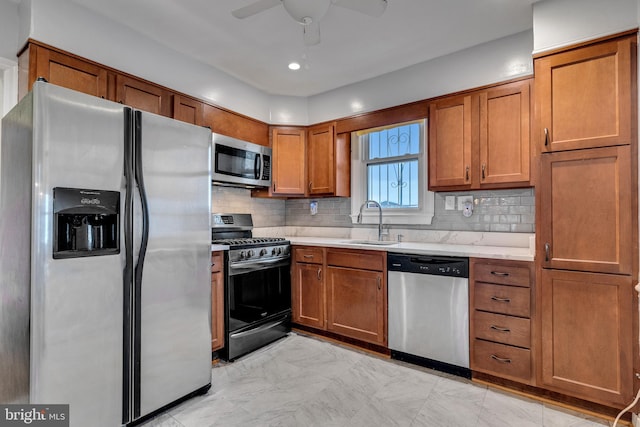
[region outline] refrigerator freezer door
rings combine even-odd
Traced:
[[[134,416],[144,416],[198,389],[209,385],[211,376],[210,325],[211,289],[210,274],[210,213],[211,209],[210,130],[150,114],[137,112],[140,122],[142,171],[146,196],[149,219],[149,231],[141,283],[139,307],[139,323],[135,335],[140,337],[139,388],[134,385],[134,399],[139,396],[139,409],[134,411]],[[141,208],[135,207],[133,212],[139,212]]]
[[[122,105],[44,83],[36,83],[34,87],[33,168],[32,200],[31,355],[30,402],[70,404],[71,426],[120,426],[122,413],[123,326],[123,293],[122,276],[125,254],[53,260],[53,187],[82,188],[122,192],[124,151],[123,146],[124,125]]]

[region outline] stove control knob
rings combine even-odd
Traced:
[[[259,255],[262,256],[266,255],[267,253],[267,249],[261,249]]]
[[[280,255],[282,254],[282,249],[283,248],[279,247],[277,249],[277,254]]]
[[[254,250],[248,250],[247,254],[247,258],[253,257],[255,254]]]
[[[242,259],[243,259],[247,256],[246,255],[245,251],[241,251],[239,254],[239,258]]]
[[[275,256],[277,254],[277,250],[276,248],[272,248],[271,253],[272,256]]]

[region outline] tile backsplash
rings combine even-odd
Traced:
[[[403,226],[403,228],[416,228],[432,230],[473,231],[535,233],[535,204],[534,189],[520,189],[435,193],[435,213],[432,224],[428,226]],[[238,188],[212,186],[212,203],[214,212],[237,213],[252,213],[255,227],[303,226],[310,227],[362,227],[351,223],[349,215],[351,211],[351,202],[349,198],[294,199],[284,200],[252,198],[249,190]],[[472,217],[465,218],[459,210],[445,210],[446,196],[454,196],[456,201],[459,196],[472,196],[474,201],[474,211]],[[316,215],[310,215],[310,201],[318,201],[318,210]]]

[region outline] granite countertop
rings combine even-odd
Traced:
[[[402,242],[385,245],[366,244],[350,242],[353,239],[343,238],[303,237],[295,236],[297,237],[287,237],[293,245],[303,245],[361,249],[427,255],[461,256],[468,257],[486,258],[528,261],[534,261],[534,253],[530,247],[494,246],[484,245],[458,244],[438,243],[408,242]]]

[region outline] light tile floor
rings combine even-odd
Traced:
[[[212,387],[206,395],[196,397],[145,423],[144,427],[204,427],[208,426],[243,427],[281,426],[286,427],[356,427],[393,426],[464,427],[468,426],[515,427],[539,426],[588,427],[608,425],[607,422],[536,401],[500,392],[472,382],[399,362],[381,358],[338,345],[293,333],[287,337],[231,363],[220,363],[212,368]]]

